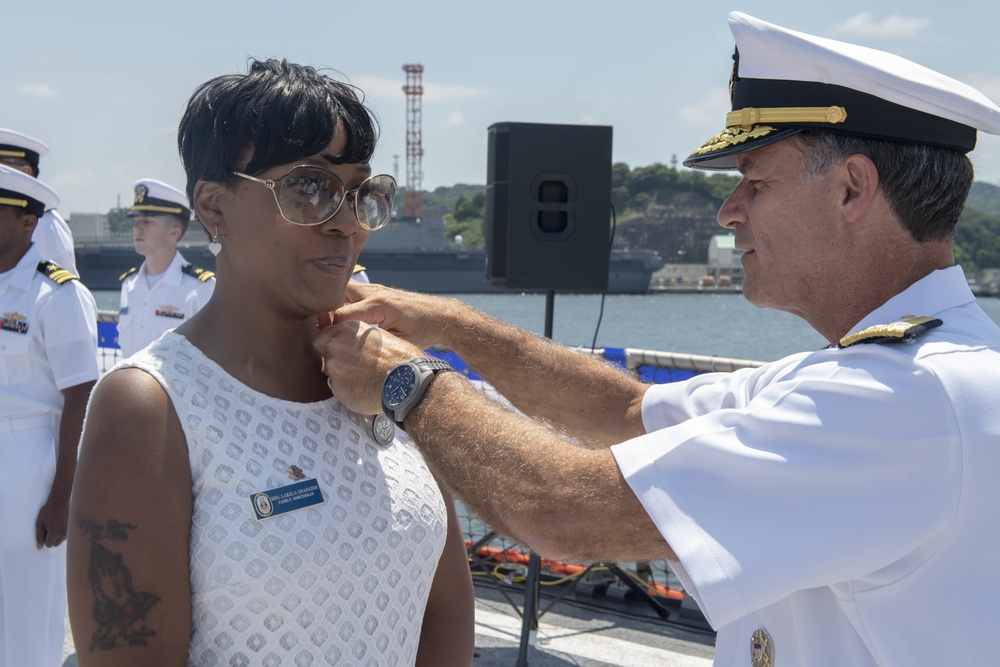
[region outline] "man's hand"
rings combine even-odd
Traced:
[[[45,547],[53,548],[59,546],[66,538],[67,533],[69,501],[54,499],[51,495],[39,512],[36,521],[36,544],[38,549]]]
[[[381,329],[359,321],[347,320],[323,328],[314,339],[314,345],[321,355],[331,391],[347,408],[364,415],[372,415],[382,412],[381,391],[386,374],[396,366],[413,358],[425,356],[421,349]]]
[[[451,329],[457,326],[458,316],[465,304],[455,299],[399,290],[375,284],[365,284],[352,281],[348,285],[344,304],[334,312],[320,314],[317,319],[319,327],[355,320],[378,326],[382,330],[406,341],[423,350],[438,344],[449,345],[448,337]]]

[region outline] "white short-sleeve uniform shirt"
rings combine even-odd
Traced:
[[[0,277],[0,417],[18,417],[32,415],[60,415],[63,404],[61,390],[98,379],[99,371],[97,356],[97,310],[92,294],[76,279],[59,285],[37,270],[43,258],[38,248],[33,244],[14,268]]]
[[[756,369],[702,375],[684,383],[651,386],[643,401],[646,434],[612,448],[625,478],[677,555],[676,573],[718,631],[715,665],[751,665],[754,633],[763,629],[777,665],[842,666],[999,665],[994,636],[1000,624],[1000,330],[977,305],[959,266],[933,273],[890,300],[858,324],[851,333],[910,315],[939,317],[944,323],[907,344],[864,344],[795,355]]]
[[[164,333],[175,328],[193,315],[207,303],[214,292],[215,277],[204,281],[183,271],[183,267],[189,264],[180,252],[176,252],[173,260],[165,272],[152,287],[149,286],[145,260],[136,272],[126,276],[122,283],[118,325],[118,342],[124,357],[128,357],[157,339]]]

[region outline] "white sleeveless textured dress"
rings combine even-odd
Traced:
[[[169,331],[152,345],[115,367],[136,367],[149,373],[164,387],[175,408],[187,440],[192,477],[193,513],[190,546],[193,628],[188,665],[255,666],[368,665],[380,667],[414,664],[428,592],[445,542],[447,516],[441,492],[418,451],[403,435],[386,448],[375,443],[366,421],[334,399],[304,405],[268,397],[240,384],[180,335]],[[317,479],[325,503],[258,520],[251,499],[252,494],[294,484],[295,465],[306,479]]]

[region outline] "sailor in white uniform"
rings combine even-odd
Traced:
[[[58,196],[43,183],[19,171],[0,165],[0,511],[0,667],[51,667],[61,664],[66,604],[65,559],[68,507],[86,402],[98,374],[96,308],[92,294],[70,272],[45,259],[31,237],[42,211],[58,206]]]
[[[146,259],[141,266],[123,274],[118,327],[118,343],[125,357],[130,356],[189,318],[207,303],[215,289],[214,272],[191,265],[175,247],[187,229],[191,214],[186,195],[181,191],[154,179],[141,179],[135,183],[134,203],[127,215],[134,219],[134,240],[136,251]]]
[[[57,211],[53,209],[48,211],[38,220],[32,240],[40,249],[42,256],[77,276],[74,241],[70,227]],[[48,154],[48,147],[43,142],[12,130],[0,128],[0,163],[21,171],[37,179],[39,175],[39,159]]]

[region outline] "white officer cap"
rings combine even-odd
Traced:
[[[25,159],[32,165],[36,173],[38,172],[39,158],[48,154],[48,147],[43,142],[13,130],[0,128],[0,157],[12,157]]]
[[[144,215],[173,214],[187,220],[192,216],[186,193],[158,180],[145,178],[136,181],[134,187],[134,203],[126,216],[133,217]]]
[[[703,169],[736,169],[736,154],[762,147],[807,129],[813,129],[952,148],[965,153],[975,148],[977,130],[1000,135],[1000,108],[976,89],[893,54],[790,30],[735,11],[729,15],[729,25],[737,44],[729,90],[733,109],[727,116],[725,129],[696,150],[684,162],[685,166]]]
[[[0,205],[20,207],[37,216],[41,216],[45,211],[56,208],[59,204],[60,198],[52,189],[37,179],[10,167],[0,164]]]

